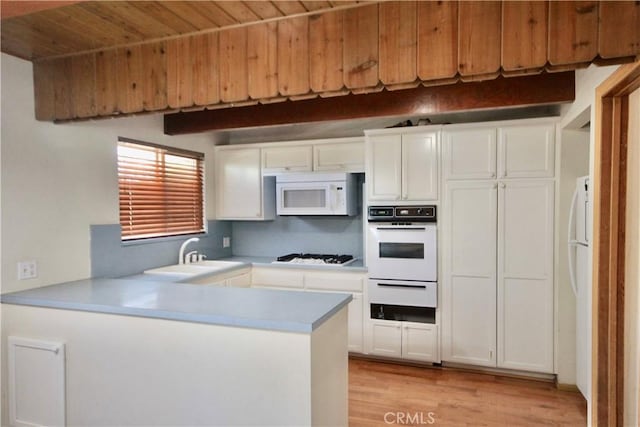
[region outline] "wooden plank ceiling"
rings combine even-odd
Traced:
[[[330,97],[475,81],[576,69],[594,62],[625,63],[640,55],[640,1],[590,1],[432,1],[347,2],[339,1],[153,1],[82,2],[2,20],[2,51],[34,61],[36,119],[58,121],[154,111],[185,111],[222,108]]]
[[[45,2],[41,1],[12,1],[2,0],[2,13],[1,43],[3,52],[25,59],[34,60],[107,48],[158,39],[163,39],[239,25],[245,25],[261,21],[328,10],[338,6],[342,8],[358,3],[354,1],[118,1]]]

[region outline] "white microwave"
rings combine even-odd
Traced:
[[[305,173],[303,174],[284,174],[276,176],[276,198],[278,215],[335,215],[352,216],[357,214],[356,177],[351,173]]]

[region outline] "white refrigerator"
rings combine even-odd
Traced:
[[[589,181],[588,176],[577,178],[569,215],[568,242],[569,269],[571,285],[576,298],[576,382],[579,389],[586,399],[590,401],[591,343],[591,292],[589,254],[591,242],[591,216],[592,208],[589,198]]]

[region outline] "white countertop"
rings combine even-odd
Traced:
[[[0,300],[3,304],[13,304],[154,318],[238,327],[306,333],[310,333],[352,300],[351,294],[324,293],[204,286],[170,282],[170,277],[160,280],[105,279],[87,279],[1,295]]]

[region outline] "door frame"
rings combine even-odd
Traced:
[[[594,224],[592,331],[592,418],[594,425],[611,426],[622,426],[624,410],[624,298],[626,185],[628,115],[628,99],[630,94],[640,87],[640,61],[622,66],[596,89],[595,108],[595,121]]]

